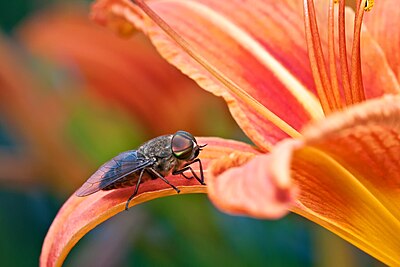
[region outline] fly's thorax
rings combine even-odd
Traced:
[[[171,154],[171,145],[172,135],[166,135],[158,137],[157,137],[148,141],[140,146],[137,150],[146,157],[151,158],[155,157],[156,158],[160,158],[169,157]]]
[[[171,143],[173,135],[164,135],[150,140],[143,144],[138,148],[138,152],[142,154],[148,158],[152,158],[156,159],[155,164],[150,168],[152,168],[164,176],[171,174],[172,172],[181,168],[189,161],[185,160],[181,160],[176,157],[172,152]]]
[[[179,164],[178,160],[172,154],[171,145],[172,135],[164,135],[150,140],[143,144],[138,148],[138,152],[142,153],[145,157],[149,158],[153,158],[157,161],[150,167],[159,173],[164,176],[170,174],[177,164]],[[152,178],[157,178],[156,176]]]

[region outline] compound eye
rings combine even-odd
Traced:
[[[193,139],[195,139],[189,133],[182,131],[177,131],[179,132],[175,133],[172,139],[171,144],[172,151],[175,157],[181,160],[185,160],[189,159],[192,155],[194,147],[194,143]]]

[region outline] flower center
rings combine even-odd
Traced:
[[[340,110],[344,107],[358,103],[365,100],[365,96],[362,78],[360,47],[360,39],[361,29],[364,11],[370,11],[374,3],[374,0],[357,0],[354,24],[354,31],[353,42],[351,51],[350,68],[347,61],[347,55],[345,21],[345,0],[330,0],[328,16],[328,60],[329,72],[326,65],[321,43],[313,0],[304,0],[304,16],[306,37],[311,68],[316,86],[318,96],[325,114],[328,114],[336,110]],[[335,52],[336,45],[335,34],[335,4],[339,3],[338,17],[339,68],[338,68]],[[340,69],[341,84],[339,84],[338,73],[338,69]]]

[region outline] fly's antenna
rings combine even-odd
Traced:
[[[203,144],[205,145],[199,145],[199,149],[202,150],[203,148],[207,146],[207,144]]]

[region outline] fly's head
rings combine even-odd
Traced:
[[[205,145],[198,145],[196,139],[189,133],[185,131],[177,131],[173,136],[171,142],[171,147],[173,155],[178,159],[183,161],[188,162],[192,161],[197,158],[199,154],[203,147],[207,146]]]

